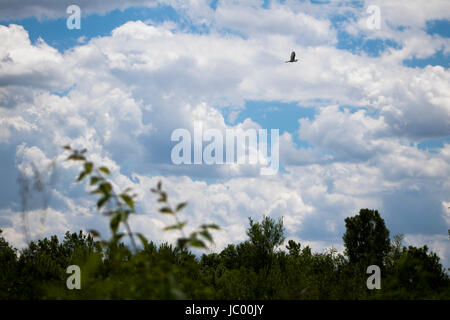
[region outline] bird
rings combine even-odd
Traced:
[[[284,61],[287,63],[291,63],[299,61],[297,60],[299,59],[295,59],[296,54],[295,51],[292,51],[290,58],[290,60],[288,61]]]

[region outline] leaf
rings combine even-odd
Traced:
[[[86,160],[85,157],[77,153],[71,155],[66,159],[69,160],[82,161]]]
[[[148,242],[144,235],[140,233],[136,233],[137,236],[140,240],[144,247],[145,249],[148,245]]]
[[[206,248],[206,246],[203,241],[200,240],[196,238],[191,238],[188,243],[190,246],[200,248]]]
[[[167,202],[167,194],[165,192],[161,192],[160,195],[160,199],[159,197],[158,202]]]
[[[120,196],[131,209],[134,209],[134,203],[133,198],[126,194],[121,194]]]
[[[125,234],[123,233],[119,233],[114,236],[114,237],[116,241],[120,240]]]
[[[178,242],[178,247],[182,249],[184,248],[189,241],[189,239],[185,238],[179,238],[177,242]]]
[[[161,186],[162,184],[160,180],[157,184],[157,190],[161,190]]]
[[[84,172],[81,172],[77,179],[77,182],[81,181],[88,173],[86,171],[82,171]]]
[[[179,203],[176,208],[176,212],[177,212],[183,209],[187,204],[187,202],[181,202],[183,203]]]
[[[71,147],[69,145],[65,145],[63,148],[66,150],[71,150]]]
[[[97,231],[93,229],[89,229],[91,230],[88,230],[88,234],[89,232],[94,238],[96,237],[100,237],[100,233]]]
[[[87,174],[91,173],[93,167],[93,163],[91,162],[85,162],[84,165],[85,171]]]
[[[173,212],[171,208],[167,207],[164,207],[159,210],[161,213],[168,214],[173,214]]]
[[[130,211],[128,210],[121,210],[120,213],[121,221],[125,222],[127,219],[129,215]]]
[[[179,229],[178,226],[179,225],[170,225],[172,226],[168,226],[162,229],[165,231],[169,231],[172,230]]]
[[[100,171],[108,175],[110,175],[110,170],[106,167],[103,166],[99,168]]]
[[[121,218],[119,214],[118,214],[112,218],[110,222],[110,226],[112,231],[114,232],[112,233],[116,233],[119,225],[120,221]]]
[[[205,231],[200,231],[199,234],[203,236],[205,238],[210,242],[213,242],[213,239],[211,235],[208,231],[204,230]]]
[[[109,195],[107,196],[105,196],[99,199],[97,203],[97,208],[99,209],[108,201],[109,197]]]
[[[110,183],[109,182],[105,182],[101,184],[100,185],[98,189],[100,192],[106,195],[109,195],[112,189],[112,187]]]
[[[202,227],[200,228],[207,229],[211,229],[220,230],[220,227],[218,225],[214,224],[205,224],[200,226]]]
[[[98,182],[103,180],[103,178],[98,176],[95,176],[91,177],[90,185],[94,185],[94,184],[98,183]]]
[[[178,223],[174,225],[168,226],[163,229],[165,231],[179,229],[181,230],[186,224],[186,222],[182,222]]]

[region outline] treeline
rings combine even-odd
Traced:
[[[343,238],[346,249],[344,254],[338,254],[334,249],[322,253],[312,252],[311,248],[289,240],[283,251],[280,246],[284,241],[284,229],[282,220],[275,221],[268,216],[258,223],[251,220],[247,232],[248,240],[235,245],[231,243],[219,253],[204,254],[198,257],[188,250],[165,243],[158,246],[151,241],[136,250],[129,248],[122,243],[112,241],[104,244],[81,232],[71,234],[67,232],[62,242],[55,236],[33,242],[20,252],[10,246],[2,236],[0,240],[0,299],[7,299],[450,299],[450,281],[436,254],[428,251],[427,247],[402,246],[400,236],[389,242],[389,233],[377,211],[362,209],[358,215],[346,219],[347,230]],[[81,290],[69,290],[66,286],[67,275],[66,270],[69,265],[78,265],[81,269]],[[381,289],[368,290],[366,269],[372,263],[381,267]]]
[[[177,232],[181,235],[174,245],[166,243],[158,245],[130,229],[127,218],[135,212],[135,196],[130,189],[119,191],[114,189],[109,177],[109,169],[103,166],[98,167],[85,156],[86,150],[74,150],[66,145],[65,150],[70,151],[68,160],[81,162],[82,168],[77,180],[87,182],[92,194],[98,197],[97,210],[109,217],[110,239],[106,240],[95,230],[88,230],[89,234],[67,232],[61,243],[56,236],[31,242],[25,249],[17,250],[4,239],[0,229],[0,299],[450,299],[450,280],[438,257],[425,246],[421,248],[402,245],[402,236],[395,236],[392,240],[384,221],[376,210],[362,209],[356,216],[345,219],[346,231],[343,237],[345,251],[342,255],[333,249],[318,253],[292,240],[286,240],[283,221],[265,217],[260,221],[249,220],[247,232],[248,239],[238,244],[229,244],[220,252],[197,256],[191,252],[195,248],[207,248],[213,241],[213,231],[220,228],[214,224],[203,224],[188,235],[183,231],[187,221],[180,220],[178,214],[187,204],[179,203],[173,207],[169,205],[168,196],[159,182],[151,191],[158,196],[159,213],[173,217],[174,223],[164,230]],[[367,266],[378,265],[381,275],[381,288],[369,290],[367,284]],[[81,289],[69,289],[67,268],[73,265],[79,266],[81,271]],[[130,247],[124,244],[123,237],[129,237]]]

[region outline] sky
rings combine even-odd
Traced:
[[[117,189],[133,188],[137,195],[138,213],[130,218],[131,228],[158,242],[173,241],[179,235],[162,231],[172,220],[157,213],[156,197],[148,191],[161,180],[172,202],[189,202],[181,215],[188,222],[187,231],[202,223],[217,223],[222,229],[214,233],[215,243],[211,250],[216,252],[228,244],[245,240],[248,218],[283,217],[288,237],[321,252],[332,247],[342,252],[346,217],[356,215],[361,208],[378,209],[392,235],[404,234],[405,245],[427,246],[437,253],[446,267],[450,267],[450,208],[450,8],[447,0],[409,1],[344,1],[130,0],[120,1],[0,0],[0,226],[6,239],[19,249],[26,245],[22,214],[25,198],[30,239],[94,228],[108,238],[108,221],[95,207],[95,197],[88,195],[89,187],[75,182],[80,165],[65,161],[64,145],[87,149],[90,158],[111,168],[114,185]],[[202,123],[205,129],[279,129],[279,170],[276,175],[261,176],[257,165],[176,165],[171,160],[171,134],[177,127],[193,131],[194,123]],[[25,197],[17,178],[24,177],[31,181],[36,169],[48,187]],[[69,29],[67,7],[74,4],[81,8],[80,29]],[[292,50],[297,53],[298,63],[286,63]],[[374,24],[373,7],[379,8],[379,25]]]

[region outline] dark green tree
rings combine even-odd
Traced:
[[[18,298],[15,295],[15,283],[18,277],[17,262],[16,250],[12,248],[9,244],[2,236],[2,231],[0,228],[0,299],[5,299]]]
[[[433,252],[429,251],[427,246],[419,248],[410,245],[408,248],[404,247],[395,258],[392,266],[388,271],[388,276],[385,282],[385,286],[386,292],[384,298],[405,299],[421,299],[425,298],[438,299],[448,295],[450,291],[449,282],[449,278],[440,262],[440,258]]]
[[[361,209],[357,216],[345,218],[346,230],[343,239],[346,250],[345,252],[352,264],[358,263],[365,267],[372,264],[379,265],[381,268],[384,264],[384,259],[390,249],[389,231],[386,227],[384,222],[377,210]]]
[[[262,268],[270,268],[272,258],[275,248],[283,243],[285,239],[285,231],[282,218],[281,218],[276,221],[270,217],[264,216],[261,222],[255,222],[249,217],[249,227],[247,231],[247,234],[254,251],[255,269],[258,270]]]

